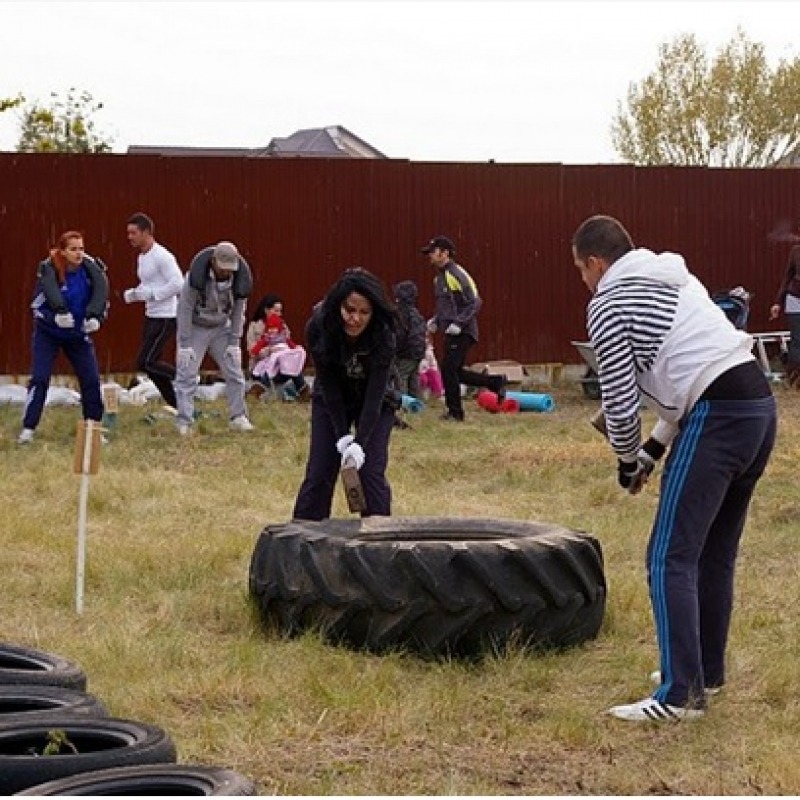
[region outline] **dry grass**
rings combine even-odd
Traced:
[[[586,420],[594,407],[570,384],[554,391],[558,409],[554,413],[491,417],[470,404],[464,426],[440,422],[435,408],[411,420],[414,429],[394,434],[390,469],[396,515],[476,516],[542,520],[595,533],[604,545],[610,602],[600,638],[566,653],[535,656],[518,652],[472,664],[425,662],[408,655],[378,657],[321,644],[313,634],[293,641],[264,637],[247,601],[247,575],[253,547],[263,525],[288,519],[303,470],[307,441],[307,407],[275,404],[253,408],[257,433],[228,435],[223,407],[204,418],[198,437],[180,441],[167,420],[147,426],[142,409],[122,408],[113,443],[103,453],[101,471],[91,482],[85,607],[82,617],[74,613],[75,551],[79,478],[72,471],[75,409],[48,409],[35,444],[21,449],[14,444],[20,409],[0,408],[1,473],[5,496],[0,572],[3,576],[2,639],[62,653],[85,667],[90,687],[115,715],[161,724],[177,742],[180,761],[226,765],[256,780],[263,794],[798,794],[800,771],[794,752],[800,733],[798,530],[800,524],[797,467],[800,462],[800,396],[779,388],[780,435],[773,461],[755,499],[741,554],[730,654],[729,685],[703,721],[664,728],[630,726],[603,715],[609,705],[643,697],[657,659],[644,575],[644,548],[655,503],[655,490],[633,499],[616,487],[613,457]],[[335,514],[345,516],[343,498],[337,494]]]

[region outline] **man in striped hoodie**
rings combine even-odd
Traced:
[[[588,306],[587,327],[596,357],[609,441],[618,461],[618,481],[632,495],[640,491],[659,459],[669,450],[661,480],[659,503],[647,550],[648,581],[660,654],[660,670],[652,676],[659,684],[652,695],[636,703],[610,708],[612,716],[631,721],[690,719],[704,715],[707,696],[721,689],[725,681],[725,653],[732,607],[735,560],[751,497],[772,451],[776,430],[776,406],[768,383],[753,355],[751,336],[734,328],[700,282],[688,270],[681,255],[637,249],[620,221],[607,216],[593,216],[582,223],[572,239],[574,263],[593,296]],[[654,410],[658,419],[649,437],[642,442],[640,404]]]

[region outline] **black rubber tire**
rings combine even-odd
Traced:
[[[319,629],[326,638],[375,652],[404,648],[428,656],[476,656],[491,650],[497,652],[512,643],[522,647],[568,647],[597,636],[605,610],[606,587],[600,543],[590,535],[552,525],[506,520],[377,517],[351,520],[297,521],[265,528],[255,546],[250,565],[249,589],[265,626],[292,635],[308,629]]]
[[[0,685],[12,684],[49,685],[80,690],[85,690],[87,686],[87,676],[80,666],[59,655],[25,646],[0,642]]]
[[[11,685],[0,685],[0,726],[44,720],[67,713],[84,715],[90,717],[107,717],[108,713],[101,701],[93,695],[74,689],[68,689],[56,686],[15,684]]]
[[[45,722],[25,723],[0,728],[0,794],[8,795],[42,783],[76,774],[117,767],[161,763],[174,763],[177,758],[175,745],[165,731],[159,727],[135,721],[115,718],[88,718],[75,714],[62,714]],[[43,756],[43,750],[48,740],[47,733],[53,730],[62,731],[79,752],[66,752]]]
[[[68,795],[125,796],[257,796],[258,790],[254,783],[247,778],[229,769],[198,765],[161,764],[124,767],[79,774],[37,785],[17,793],[17,795],[40,796]]]

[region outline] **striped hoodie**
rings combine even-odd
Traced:
[[[682,256],[667,252],[659,254],[640,248],[631,251],[611,265],[598,283],[596,292],[588,306],[587,327],[597,360],[603,407],[612,448],[622,461],[635,462],[641,442],[640,403],[655,411],[659,419],[651,435],[667,447],[677,433],[679,424],[708,386],[719,376],[733,367],[752,359],[753,337],[734,328],[723,312],[711,299],[706,289],[688,270]]]

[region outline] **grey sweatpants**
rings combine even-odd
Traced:
[[[177,419],[179,424],[192,424],[194,413],[194,402],[197,386],[197,379],[204,356],[208,352],[218,367],[226,384],[226,392],[230,418],[246,415],[245,392],[245,381],[241,363],[234,364],[224,354],[229,342],[229,326],[209,328],[192,326],[189,345],[195,351],[196,359],[185,369],[178,367],[176,372],[175,387],[178,414]]]

